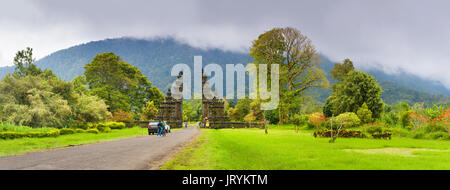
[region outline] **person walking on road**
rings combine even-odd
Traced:
[[[159,120],[157,132],[157,136],[161,136],[162,129],[163,127],[163,123],[160,121]]]

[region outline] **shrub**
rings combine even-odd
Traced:
[[[111,132],[111,128],[109,127],[105,127],[104,131],[102,132],[107,133]]]
[[[319,129],[322,124],[322,123],[328,120],[323,114],[324,113],[313,113],[308,116],[308,122]]]
[[[308,121],[308,117],[305,115],[295,114],[291,120],[292,123],[297,126],[301,126],[305,125]]]
[[[74,134],[75,132],[75,130],[70,128],[63,128],[61,129],[60,130],[60,134],[63,135],[70,134]]]
[[[113,116],[112,121],[117,122],[132,123],[133,121],[133,115],[130,113],[120,110],[121,111],[114,112]]]
[[[88,133],[98,134],[99,132],[99,130],[97,129],[92,128],[85,131]]]
[[[367,123],[372,122],[372,113],[368,108],[367,104],[366,103],[362,103],[364,104],[358,109],[357,114],[362,123]]]
[[[450,137],[450,135],[448,133],[444,132],[431,132],[433,133],[429,133],[428,136],[429,138],[434,139],[449,139]]]
[[[264,115],[265,119],[269,121],[271,125],[272,124],[275,124],[279,122],[279,114],[278,109],[273,109],[275,110],[268,110],[264,111]],[[230,109],[231,112],[234,110]],[[231,116],[230,114],[227,115]]]
[[[47,132],[46,136],[49,137],[56,137],[60,135],[60,130],[56,129],[52,130],[49,130],[51,131]]]
[[[386,133],[376,133],[372,134],[372,137],[376,139],[381,139],[381,138],[385,139],[389,139],[389,141],[392,137],[392,133],[388,132],[384,132]]]
[[[412,113],[412,111],[404,111],[400,113],[400,117],[399,117],[401,125],[404,127],[410,126],[411,122],[410,113]]]
[[[412,112],[410,112],[408,113],[409,117],[411,126],[416,130],[423,127],[427,122],[427,118],[424,115]]]
[[[89,126],[88,123],[83,123],[82,122],[74,124],[71,128],[77,129],[77,128],[86,130],[86,128],[87,130]]]
[[[382,120],[385,124],[392,125],[397,125],[399,119],[396,113],[392,112],[390,112],[383,114],[382,119]]]
[[[86,131],[86,130],[78,128],[79,129],[75,129],[76,133],[85,133]]]
[[[368,125],[364,128],[366,128],[366,132],[370,134],[381,133],[383,132],[383,128],[381,126],[375,125]]]
[[[347,130],[343,129],[345,130],[339,130],[339,137],[343,137],[350,138],[352,137],[357,138],[365,138],[366,136],[359,130]],[[319,136],[320,137],[331,137],[332,133],[335,134],[337,134],[337,130],[320,130],[313,133],[314,138],[315,137]]]
[[[348,112],[341,114],[334,119],[337,125],[342,125],[343,128],[355,127],[359,126],[361,122],[357,115],[355,113],[351,112]]]
[[[124,129],[126,127],[125,123],[121,122],[110,122],[106,124],[106,126],[112,129]]]
[[[415,139],[424,139],[426,136],[424,132],[422,131],[418,131],[411,133],[411,137]]]
[[[105,131],[107,127],[106,124],[102,123],[99,123],[92,126],[95,126],[93,127],[99,130],[99,132],[104,132]]]
[[[106,119],[111,117],[113,115],[107,110],[108,106],[106,105],[104,101],[96,96],[87,95],[85,94],[81,94],[78,102],[74,107],[74,115],[76,115],[76,120],[80,122],[101,122],[106,120]]]
[[[22,138],[23,136],[21,132],[0,132],[0,138],[3,139],[9,139]]]

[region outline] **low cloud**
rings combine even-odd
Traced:
[[[336,61],[351,58],[359,67],[380,67],[389,72],[395,72],[400,69],[422,77],[440,81],[450,88],[450,27],[448,23],[450,2],[442,0],[426,1],[399,0],[363,1],[358,0],[280,1],[257,0],[243,1],[217,1],[197,0],[175,1],[119,0],[73,1],[43,0],[29,1],[20,0],[7,2],[2,1],[0,7],[0,66],[11,65],[15,52],[28,46],[34,47],[38,59],[58,50],[78,44],[100,39],[128,36],[147,38],[158,36],[172,36],[179,40],[194,46],[204,48],[220,48],[224,50],[246,52],[252,41],[260,34],[274,27],[282,27],[291,26],[299,29],[311,39],[319,51]]]

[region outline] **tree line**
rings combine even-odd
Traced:
[[[18,125],[22,125],[34,127],[67,127],[81,123],[92,123],[103,122],[107,120],[129,122],[147,117],[159,104],[164,98],[163,94],[147,80],[138,68],[127,63],[113,53],[103,53],[95,56],[93,60],[85,66],[84,75],[77,77],[71,81],[67,82],[58,78],[51,70],[42,70],[34,65],[33,48],[18,51],[14,59],[15,69],[13,73],[8,73],[0,82],[0,121]]]

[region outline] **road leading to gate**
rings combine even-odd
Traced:
[[[51,150],[40,152],[35,152],[24,155],[16,156],[0,157],[0,169],[3,170],[116,170],[149,169],[151,163],[160,161],[165,157],[171,154],[179,147],[189,142],[199,134],[200,130],[194,126],[189,128],[175,131],[164,137],[154,136],[144,136],[119,140],[78,146],[66,148]]]

